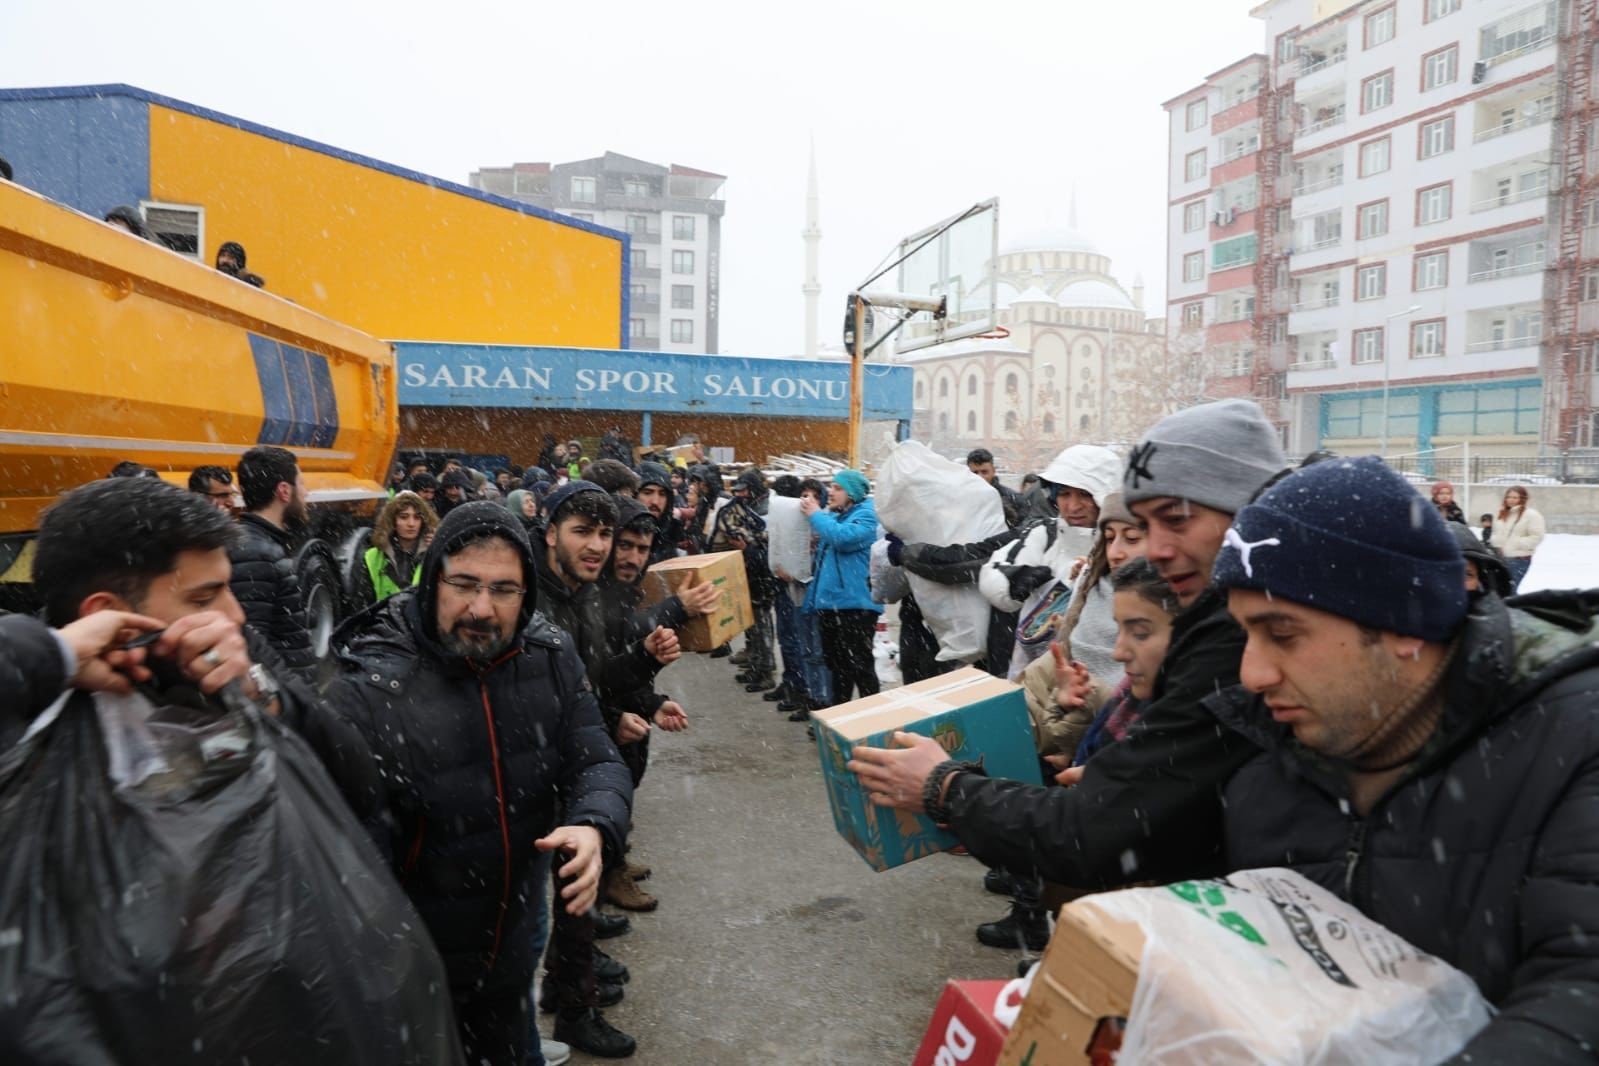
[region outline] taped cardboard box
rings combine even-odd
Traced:
[[[1118,1047],[1122,1062],[1205,1063],[1238,1061],[1310,1064],[1437,1062],[1453,1057],[1489,1019],[1487,1004],[1469,976],[1418,949],[1291,869],[1264,869],[1236,872],[1221,880],[1190,881],[1086,897],[1063,908],[1055,932],[1000,1060],[1012,1066],[1087,1063],[1118,1017],[1127,1019]]]
[[[989,776],[1040,784],[1039,762],[1021,687],[970,667],[822,711],[815,715],[818,749],[836,829],[874,869],[881,871],[955,847],[957,839],[926,816],[875,806],[855,775],[844,767],[855,744],[889,748],[894,731],[916,732],[936,739],[955,760],[980,762]]]
[[[1010,983],[1002,980],[960,981],[951,980],[946,983],[911,1066],[993,1066],[1004,1044],[1008,1030],[996,1017],[998,1002]]]
[[[713,650],[753,625],[753,614],[742,552],[730,551],[678,557],[651,565],[644,576],[645,605],[656,604],[690,586],[709,582],[719,587],[720,597],[712,614],[692,618],[678,632],[680,645],[685,651],[702,652]]]

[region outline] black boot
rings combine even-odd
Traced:
[[[1003,896],[1015,896],[1018,890],[1016,881],[1009,872],[999,869],[989,869],[984,876],[983,885],[986,891]]]
[[[624,985],[630,981],[630,973],[625,965],[614,958],[596,948],[594,952],[594,960],[596,979],[601,982],[619,985]]]
[[[608,939],[620,936],[629,932],[631,928],[630,920],[626,916],[608,914],[595,909],[593,916],[596,939]]]
[[[980,925],[976,931],[977,939],[985,945],[998,948],[1018,949],[1023,948],[1030,951],[1042,951],[1049,941],[1048,914],[1041,909],[1025,907],[1018,903],[1013,905],[1009,914],[1001,920]]]
[[[729,644],[724,644],[708,653],[708,657],[713,658],[722,658],[732,656],[731,648]]]
[[[772,675],[768,674],[752,676],[745,684],[745,691],[751,693],[764,692],[772,686],[774,681]]]
[[[812,706],[807,700],[797,705],[788,716],[788,720],[794,722],[809,721],[812,713]]]
[[[568,1002],[581,999],[575,992],[563,997],[560,991],[552,982],[546,981],[541,987],[541,993],[539,999],[539,1009],[545,1013],[557,1013],[564,998]],[[621,984],[603,981],[599,981],[596,986],[597,1003],[600,1008],[613,1006],[623,999],[625,993]]]
[[[780,702],[788,700],[794,695],[786,684],[780,684],[764,693],[762,699],[768,702]]]
[[[610,1024],[597,1010],[590,1009],[576,1014],[561,1014],[557,1017],[552,1035],[555,1040],[563,1042],[582,1052],[602,1058],[624,1058],[633,1055],[636,1049],[636,1041]]]

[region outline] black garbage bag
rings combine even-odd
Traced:
[[[75,694],[42,716],[25,738],[0,760],[0,1063],[85,1066],[120,1064],[353,1064],[357,1066],[454,1066],[462,1060],[442,962],[411,905],[311,750],[289,729],[250,710],[158,705],[146,697]]]

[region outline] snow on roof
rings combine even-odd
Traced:
[[[683,176],[721,179],[725,180],[727,176],[711,172],[684,166],[675,163],[670,165],[670,173],[674,175]]]
[[[1054,298],[1034,284],[1012,301],[1017,304],[1032,303],[1041,303],[1050,304],[1055,303]]]
[[[1080,231],[1066,227],[1051,227],[1037,230],[1001,246],[1000,255],[1006,255],[1031,251],[1051,251],[1084,252],[1094,254],[1102,254],[1096,244]]]
[[[1075,282],[1067,286],[1060,292],[1055,301],[1062,307],[1127,310],[1137,310],[1136,305],[1118,286],[1105,281],[1089,279]]]

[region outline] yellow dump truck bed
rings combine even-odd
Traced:
[[[196,465],[234,465],[243,451],[258,444],[278,444],[296,453],[315,504],[378,499],[397,437],[395,358],[390,345],[9,183],[0,182],[0,536],[36,530],[40,513],[64,491],[105,475],[120,460],[140,461],[181,485]]]

